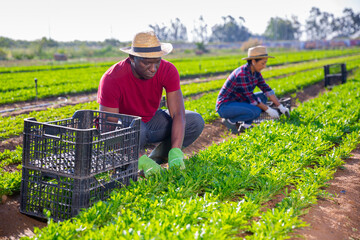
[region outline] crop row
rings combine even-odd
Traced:
[[[340,63],[347,63],[347,69],[350,70],[354,68],[359,62],[359,56],[351,56],[349,57],[343,57],[334,59],[330,59],[322,60],[315,62],[310,62],[300,63],[292,65],[287,65],[286,67],[270,68],[265,69],[262,73],[263,77],[267,80],[273,80],[270,78],[280,78],[280,77],[284,78],[286,75],[298,73],[302,71],[308,71],[317,68],[321,68],[325,65]],[[224,82],[223,78],[219,80],[212,80],[206,83],[200,84],[195,83],[186,85],[182,85],[182,90],[184,97],[186,97],[197,94],[203,92],[211,91],[220,89]],[[323,73],[323,69],[318,69],[313,72]]]
[[[0,104],[11,103],[15,102],[33,100],[37,95],[38,99],[54,96],[96,91],[98,87],[99,81],[102,75],[110,65],[103,64],[99,64],[87,68],[63,69],[61,70],[30,72],[6,73],[0,74]],[[188,59],[187,61],[174,59],[173,62],[179,70],[181,78],[191,76],[221,72],[229,72],[241,64],[239,56],[224,56],[226,57],[210,58]],[[300,57],[309,61],[309,56],[313,54],[312,60],[317,53],[321,58],[339,56],[339,51],[333,50],[328,52],[324,51],[319,54],[316,52],[306,52],[305,56],[301,55],[302,52],[282,53],[277,55],[277,58],[269,61],[269,65],[283,64],[287,62],[298,62]],[[359,53],[360,49],[347,49],[343,54],[354,54]],[[322,64],[328,64],[338,60],[328,60]],[[35,88],[35,77],[37,80],[37,92]]]
[[[227,72],[231,71],[245,62],[244,60],[240,60],[246,56],[225,56],[223,57],[218,57],[189,60],[187,59],[180,59],[173,62],[176,67],[180,70],[180,76],[196,76],[204,74],[212,74],[222,72]],[[360,49],[356,48],[352,49],[347,49],[343,52],[338,50],[307,51],[287,52],[276,53],[272,54],[276,58],[270,58],[267,65],[270,66],[284,65],[284,64],[318,60],[349,55],[357,55]]]
[[[112,62],[107,62],[93,63],[85,62],[87,63],[75,62],[50,62],[46,65],[40,65],[22,66],[0,67],[0,74],[7,73],[13,73],[30,72],[49,71],[60,70],[69,69],[90,68],[95,67],[110,66],[114,63]]]
[[[2,127],[0,131],[0,139],[4,139],[21,134],[23,127],[23,118],[34,117],[39,121],[43,122],[67,118],[72,115],[75,111],[83,109],[98,109],[98,105],[95,101],[87,103],[79,104],[72,106],[68,106],[55,109],[51,108],[45,111],[32,112],[28,114],[23,114],[15,116],[0,118],[0,123]],[[210,91],[215,91],[204,95],[198,99],[185,101],[185,109],[195,111],[202,115],[206,122],[209,122],[217,118],[218,116],[214,109],[218,92],[224,81],[223,79],[202,83],[195,83],[187,85],[183,85],[182,88],[185,97],[193,95],[197,93],[202,93]],[[308,85],[310,85],[323,80],[323,69],[315,69],[310,71],[298,72],[295,74],[280,78],[274,79],[268,82],[269,84],[275,91],[278,96],[282,96],[296,91]],[[347,62],[347,69],[350,70],[360,65],[360,58],[355,60]]]
[[[346,56],[335,58],[329,59],[325,59],[308,62],[303,62],[291,65],[289,65],[283,68],[279,67],[270,67],[263,70],[262,73],[263,77],[266,79],[272,78],[284,75],[295,73],[301,71],[305,71],[317,68],[323,68],[323,66],[333,64],[337,64],[351,62],[351,61],[359,59],[360,55],[355,55],[351,56]],[[348,70],[350,66],[347,66]]]
[[[276,64],[280,64],[284,63],[306,61],[314,59],[318,59],[327,58],[345,55],[354,54],[360,53],[360,48],[346,48],[348,49],[322,50],[301,51],[293,52],[277,52],[270,54],[276,56]],[[113,62],[87,63],[57,62],[49,62],[47,65],[29,66],[0,67],[0,73],[36,72],[41,71],[47,71],[69,69],[85,68],[100,67],[108,67],[115,63]],[[176,59],[177,58],[169,58],[168,60],[174,63],[175,65],[183,63],[195,65],[205,63],[204,66],[207,66],[206,62],[212,62],[220,60],[223,61],[234,59],[237,61],[246,56],[238,55],[229,55],[227,56],[205,57],[201,56],[197,57]],[[197,64],[192,64],[193,61]],[[239,64],[238,62],[235,64]]]
[[[12,195],[14,191],[15,192],[20,190],[21,178],[21,171],[18,171],[21,169],[21,165],[17,165],[22,163],[22,147],[18,146],[15,151],[11,151],[7,149],[4,152],[0,153],[0,196],[5,195]],[[4,168],[14,164],[18,166],[16,171],[6,171]]]
[[[98,105],[95,101],[91,102],[49,110],[45,111],[33,112],[29,114],[25,114],[14,117],[1,118],[0,123],[3,127],[3,130],[0,135],[2,139],[12,136],[20,134],[23,129],[23,118],[34,117],[40,122],[51,121],[57,119],[63,119],[73,115],[75,111],[83,109],[98,109]],[[303,87],[310,85],[323,80],[322,69],[316,69],[310,71],[302,72],[283,78],[274,79],[269,82],[270,86],[275,90],[278,96],[282,96],[299,90]],[[195,111],[201,114],[207,123],[209,123],[219,117],[215,110],[215,104],[218,93],[218,91],[203,95],[199,99],[185,101],[185,109]],[[217,85],[216,89],[218,90],[225,80],[217,80],[204,83],[195,83],[183,86],[182,89],[188,87],[190,89],[201,89],[204,91],[208,91],[208,85],[214,83]],[[18,153],[21,147],[12,153],[10,151],[6,151],[6,156],[12,155],[13,156],[17,156],[18,163],[20,163],[21,159]],[[360,64],[360,59],[348,63],[348,67],[352,69]],[[3,188],[3,192],[11,192],[14,188],[12,187],[7,189]],[[13,173],[13,177],[19,177],[20,173]],[[18,185],[14,185],[15,188]]]
[[[186,160],[186,170],[170,169],[145,180],[134,182],[130,186],[115,190],[109,200],[99,202],[92,207],[83,211],[75,218],[61,222],[49,221],[47,227],[35,231],[34,239],[171,239],[288,239],[293,231],[306,225],[300,218],[306,208],[316,203],[318,197],[329,197],[328,193],[323,189],[334,173],[360,141],[360,110],[359,106],[360,90],[360,72],[357,72],[355,80],[336,87],[331,91],[302,105],[293,111],[290,118],[282,118],[278,121],[267,121],[236,137],[219,144],[215,144]],[[268,201],[277,199],[278,195],[282,196],[273,207],[266,208]]]

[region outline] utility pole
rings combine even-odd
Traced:
[[[38,96],[37,83],[37,78],[34,79],[35,83],[35,89],[36,93],[35,100],[37,101],[38,100]]]

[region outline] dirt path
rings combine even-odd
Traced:
[[[351,240],[360,239],[360,158],[360,146],[352,152],[352,156],[346,160],[346,164],[335,173],[333,180],[329,181],[329,187],[325,190],[334,196],[333,199],[320,199],[317,204],[313,206],[309,209],[309,213],[303,216],[303,220],[310,224],[310,226],[300,230],[296,231],[296,233],[304,236],[308,240],[335,240],[346,239]]]
[[[329,182],[329,186],[326,190],[330,193],[335,194],[333,200],[329,199],[320,199],[317,204],[309,209],[309,213],[303,216],[303,219],[311,225],[309,227],[295,231],[296,233],[302,235],[307,239],[329,240],[336,239],[360,239],[360,200],[360,147],[352,152],[352,157],[346,160],[345,166],[337,171],[334,179]],[[19,208],[20,196],[17,194],[6,199],[3,204],[0,204],[0,239],[18,239],[22,236],[32,236],[34,227],[45,227],[46,223],[24,215],[19,212]],[[235,136],[227,133],[226,128],[221,124],[220,120],[216,120],[211,124],[207,124],[203,132],[197,141],[196,141],[183,152],[189,156],[213,144],[224,141],[224,136]],[[297,93],[296,99],[301,102],[306,101],[325,91],[321,82],[309,87],[305,88],[303,92]],[[10,145],[21,144],[21,137],[18,140],[8,141]],[[293,239],[303,239],[294,237]],[[296,106],[295,100],[293,105]]]

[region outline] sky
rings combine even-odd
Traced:
[[[271,17],[278,17],[290,19],[293,15],[298,17],[300,23],[305,24],[305,20],[309,18],[311,7],[318,7],[321,12],[331,13],[338,17],[343,16],[342,11],[346,8],[352,8],[355,13],[360,13],[360,0],[250,0],[180,0],[176,1],[170,0],[65,0],[58,1],[50,0],[0,0],[0,36],[20,40],[35,40],[44,37],[53,39],[57,41],[71,41],[75,40],[88,41],[103,41],[110,38],[114,38],[122,42],[131,41],[136,33],[143,30],[149,29],[148,25],[170,25],[170,21],[178,18],[187,28],[189,39],[194,25],[202,15],[209,27],[223,22],[222,17],[230,15],[235,18],[242,17],[246,20],[244,24],[253,34],[263,34]]]

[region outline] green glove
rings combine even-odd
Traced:
[[[168,162],[169,168],[176,166],[180,166],[180,169],[185,169],[185,165],[183,159],[184,159],[184,155],[180,148],[173,148],[169,151],[168,158]]]
[[[138,161],[138,169],[144,171],[145,177],[147,177],[154,174],[159,173],[161,169],[161,166],[147,156],[145,155],[144,155],[140,157]]]

